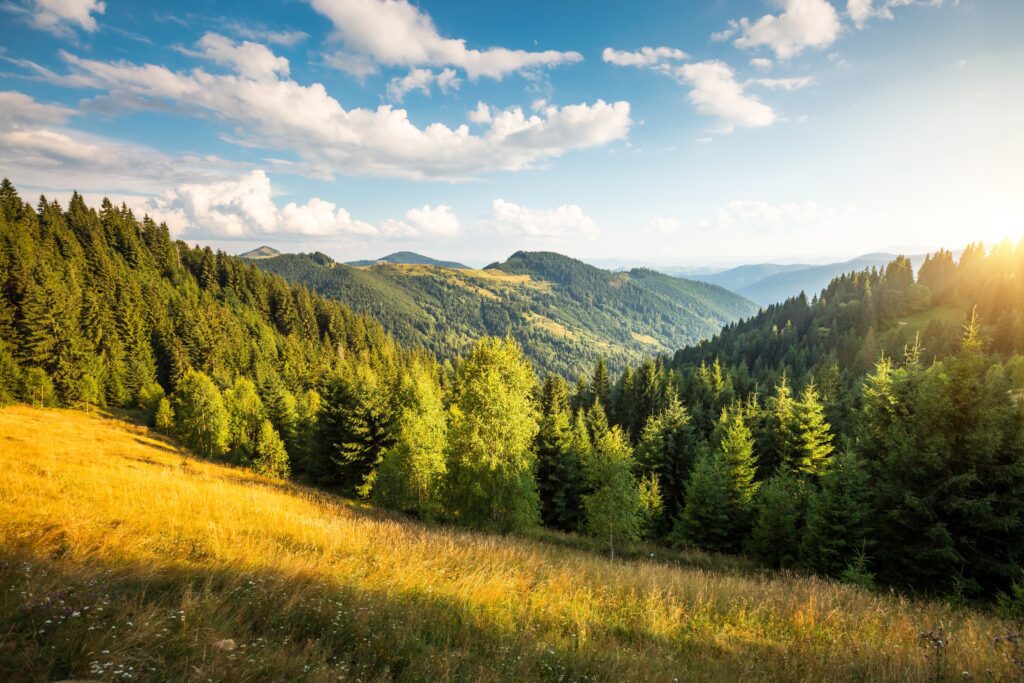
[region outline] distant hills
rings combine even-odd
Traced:
[[[783,265],[770,263],[743,265],[713,274],[690,274],[689,278],[722,286],[762,305],[779,303],[804,291],[809,298],[819,293],[835,278],[845,273],[876,267],[883,267],[897,257],[893,253],[872,253],[846,261],[820,265],[796,264]],[[925,255],[917,255],[909,257],[916,268],[923,260]]]
[[[238,255],[242,258],[255,260],[276,257],[281,255],[281,252],[267,245],[265,245]]]
[[[374,265],[378,263],[402,264],[411,265],[426,265],[444,268],[461,269],[468,269],[470,267],[459,262],[439,260],[410,251],[399,251],[374,260],[359,260],[346,262],[345,265],[357,267],[365,267]]]
[[[519,341],[538,372],[553,371],[574,379],[591,368],[598,355],[604,355],[614,370],[655,353],[669,352],[714,335],[727,323],[756,313],[758,307],[752,302],[717,285],[672,277],[649,269],[612,272],[551,252],[518,252],[505,261],[480,269],[436,265],[447,263],[411,264],[380,260],[366,266],[337,263],[324,254],[288,254],[255,262],[260,268],[282,276],[375,317],[402,343],[422,346],[445,358],[467,350],[472,341],[485,334],[510,335]]]

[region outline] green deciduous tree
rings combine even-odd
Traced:
[[[610,554],[614,557],[615,545],[638,540],[642,531],[643,513],[640,489],[633,475],[633,465],[632,450],[624,433],[616,426],[595,441],[592,451],[585,464],[588,487],[591,492],[584,496],[583,503],[586,514],[586,531],[593,536],[607,541]]]
[[[211,379],[203,373],[195,370],[190,370],[185,374],[174,393],[173,406],[175,421],[175,432],[185,445],[198,454],[207,457],[218,457],[227,452],[229,433],[229,418],[220,392]]]
[[[256,440],[252,468],[256,473],[276,479],[287,479],[290,475],[290,467],[288,455],[282,440],[270,421],[265,419],[261,424]]]
[[[454,385],[446,450],[447,470],[446,503],[452,517],[470,525],[501,530],[521,530],[539,522],[539,501],[534,474],[536,462],[532,444],[538,429],[536,407],[531,397],[534,381],[533,373],[515,341],[483,337],[473,348],[470,354],[459,364]]]

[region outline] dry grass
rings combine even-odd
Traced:
[[[954,636],[945,656],[951,678],[970,670],[978,680],[1012,678],[1012,664],[991,642],[1001,623],[980,613],[888,597],[814,579],[717,572],[644,560],[609,561],[590,552],[543,541],[483,535],[408,522],[296,486],[276,484],[245,472],[192,459],[141,428],[83,413],[12,407],[0,411],[0,681],[68,678],[170,680],[665,680],[927,680],[930,669],[919,631],[940,624]],[[219,650],[214,644],[230,637],[238,647]]]

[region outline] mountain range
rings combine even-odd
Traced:
[[[253,261],[259,267],[375,317],[400,343],[425,347],[441,357],[450,357],[466,351],[474,340],[484,335],[509,335],[518,340],[537,371],[552,371],[574,379],[590,369],[599,356],[604,356],[612,370],[656,353],[666,353],[714,335],[725,324],[756,313],[757,304],[718,285],[673,277],[645,268],[613,273],[552,252],[517,252],[504,262],[494,263],[483,269],[460,268],[380,259],[363,266],[340,263],[323,254],[287,254]],[[426,258],[402,253],[390,256],[403,261]]]

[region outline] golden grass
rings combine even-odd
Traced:
[[[604,680],[611,681],[764,680],[926,680],[931,669],[918,632],[941,623],[954,637],[947,652],[946,671],[959,679],[961,670],[1008,680],[1013,665],[990,641],[1003,624],[981,613],[869,593],[818,579],[711,571],[644,560],[609,560],[590,552],[543,541],[480,534],[407,521],[298,486],[278,484],[243,471],[193,459],[142,428],[80,412],[11,407],[0,411],[0,680],[76,678],[166,680]],[[234,651],[215,646],[223,638],[235,641]]]
[[[657,339],[649,335],[632,332],[631,331],[631,335],[634,340],[641,343],[657,347],[664,346]]]

